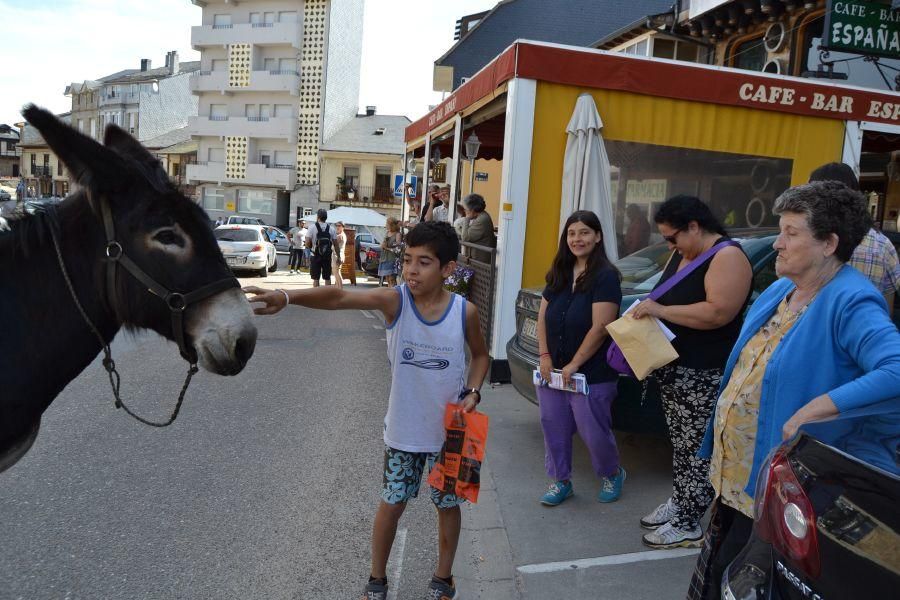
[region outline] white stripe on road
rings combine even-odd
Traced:
[[[670,550],[656,550],[622,554],[575,560],[525,565],[517,568],[518,571],[526,574],[547,573],[601,566],[619,565],[645,561],[660,560],[695,555],[699,553],[700,549],[690,548],[679,548]]]
[[[402,572],[404,553],[407,533],[407,529],[404,528],[397,531],[391,553],[386,570],[389,582],[387,600],[397,600],[397,596]]]
[[[381,326],[377,324],[373,324],[372,327],[375,329],[382,329],[382,327]]]
[[[372,319],[376,318],[375,317],[370,311],[366,310],[360,310],[361,313],[366,317]]]

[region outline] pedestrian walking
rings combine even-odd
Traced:
[[[317,220],[309,231],[307,237],[307,247],[311,249],[312,253],[310,260],[310,275],[313,281],[313,286],[318,288],[320,276],[326,286],[331,285],[332,263],[332,254],[334,250],[334,242],[335,232],[333,227],[327,223],[327,210],[318,208],[317,215]]]
[[[711,461],[710,479],[716,495],[710,522],[688,593],[688,599],[720,599],[723,571],[748,541],[753,527],[755,485],[768,453],[784,440],[793,437],[800,426],[810,422],[827,421],[846,411],[866,407],[866,411],[892,415],[889,431],[850,432],[853,447],[871,463],[896,473],[896,423],[900,413],[900,334],[884,310],[883,299],[858,271],[847,265],[855,246],[863,239],[871,224],[863,195],[836,181],[821,181],[788,189],[775,202],[774,213],[780,216],[780,233],[773,246],[777,252],[776,271],[780,279],[766,289],[753,304],[725,366],[721,393],[699,453]],[[849,435],[843,422],[815,424],[815,436],[827,444]],[[890,400],[876,409],[871,405]]]
[[[402,255],[403,237],[400,228],[399,221],[393,217],[389,217],[386,223],[387,233],[381,244],[381,253],[378,268],[378,276],[381,278],[386,278],[389,287],[397,286],[397,275],[400,270]]]
[[[296,227],[291,228],[288,232],[290,243],[289,274],[299,273],[300,268],[303,264],[303,259],[307,250],[307,246],[306,242],[309,231],[304,220],[298,220]]]
[[[339,221],[335,225],[336,234],[334,240],[334,247],[332,263],[332,270],[334,274],[335,281],[335,285],[338,289],[342,289],[343,285],[341,269],[345,259],[345,251],[347,238],[344,232],[344,223]]]
[[[643,300],[629,313],[636,318],[653,317],[661,319],[676,335],[672,343],[679,356],[677,360],[654,372],[658,383],[673,450],[673,492],[671,497],[639,521],[641,526],[652,531],[643,536],[643,543],[654,548],[697,547],[702,541],[700,521],[713,499],[713,491],[709,481],[709,460],[698,458],[697,453],[716,401],[725,363],[740,331],[743,311],[751,295],[752,267],[740,246],[727,244],[728,236],[707,205],[696,197],[676,196],[663,203],[654,217],[660,234],[674,250],[656,286],[660,285],[696,261],[690,272],[656,300]]]
[[[425,222],[416,227],[409,233],[404,259],[404,278],[408,283],[392,289],[379,288],[362,291],[347,291],[334,288],[270,291],[255,287],[245,288],[245,292],[255,295],[249,301],[265,303],[254,310],[257,315],[274,314],[290,304],[322,309],[347,309],[378,310],[384,315],[392,381],[383,437],[385,445],[383,461],[381,500],[374,519],[371,572],[360,597],[365,600],[386,600],[389,585],[386,569],[397,526],[408,501],[417,496],[424,478],[437,459],[445,438],[443,419],[447,404],[458,404],[466,413],[474,410],[480,399],[480,387],[488,371],[489,355],[480,329],[477,308],[463,298],[444,289],[443,282],[455,269],[459,243],[452,226],[444,222]],[[457,598],[457,592],[452,572],[461,526],[460,498],[432,488],[430,497],[438,512],[438,563],[427,589],[428,598]],[[467,373],[466,364],[466,345],[471,358]]]
[[[25,198],[26,191],[26,187],[24,179],[20,179],[16,187],[16,199],[17,203],[22,202]]]
[[[900,289],[900,264],[896,250],[890,240],[872,226],[854,250],[848,264],[862,273],[884,295],[889,314],[892,313],[895,295]],[[852,168],[844,163],[828,163],[813,171],[809,181],[838,181],[855,191],[860,191],[858,180]]]
[[[610,341],[605,327],[617,318],[622,297],[619,273],[606,256],[602,240],[601,223],[594,212],[577,210],[567,220],[559,241],[558,251],[548,272],[538,315],[537,331],[541,378],[549,383],[552,369],[560,369],[565,386],[577,371],[583,374],[589,387],[588,394],[552,389],[544,385],[537,387],[545,450],[545,469],[552,482],[539,502],[548,506],[557,506],[575,493],[571,480],[573,435],[577,431],[587,447],[594,470],[601,483],[597,498],[601,502],[613,502],[620,497],[626,473],[619,463],[619,456],[611,425],[611,406],[616,397],[618,374],[606,362],[606,352]]]

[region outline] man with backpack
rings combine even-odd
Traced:
[[[312,254],[310,261],[310,274],[314,287],[318,287],[320,275],[326,285],[331,285],[332,265],[332,256],[336,234],[333,228],[327,222],[327,211],[320,208],[317,212],[317,219],[307,236],[307,247],[311,248]]]

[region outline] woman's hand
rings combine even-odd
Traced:
[[[569,363],[562,369],[561,373],[562,373],[563,385],[566,389],[570,385],[572,376],[577,372],[578,366],[573,363]]]
[[[662,319],[662,314],[665,307],[653,300],[649,299],[644,299],[637,304],[627,315],[631,316],[636,319],[647,317],[647,316]]]
[[[552,367],[552,363],[551,359],[549,355],[545,355],[540,357],[539,364],[539,368],[541,376],[544,381],[549,383],[551,375]]]
[[[808,423],[828,420],[836,416],[839,412],[829,394],[824,394],[815,398],[799,409],[792,415],[784,425],[782,429],[783,440],[787,440],[793,437],[798,431],[800,427]]]
[[[246,294],[254,294],[247,300],[252,303],[264,302],[264,306],[258,306],[253,308],[255,315],[271,315],[277,313],[287,306],[288,302],[285,293],[279,290],[267,290],[254,286],[248,286],[241,289]]]

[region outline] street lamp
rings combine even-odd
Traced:
[[[470,162],[470,194],[473,193],[474,185],[474,178],[475,174],[474,169],[474,163],[477,157],[481,142],[477,136],[473,131],[465,141],[465,153],[467,158]]]

